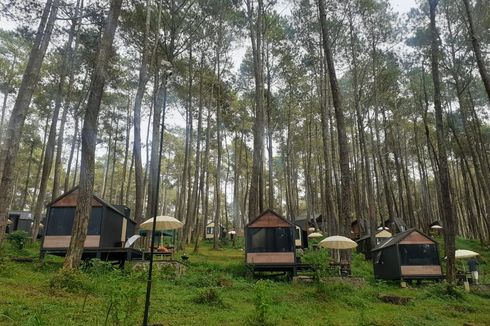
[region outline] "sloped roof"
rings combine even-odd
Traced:
[[[266,209],[265,211],[261,213],[258,217],[253,220],[246,225],[245,228],[250,227],[268,227],[266,226],[260,225],[254,226],[254,224],[259,224],[261,218],[270,214],[277,218],[278,219],[282,222],[285,222],[281,225],[278,225],[278,227],[284,226],[285,227],[290,226],[295,227],[295,225],[271,209]],[[274,227],[272,226],[267,226],[270,227]]]
[[[382,250],[388,247],[390,247],[400,242],[409,235],[413,232],[417,232],[428,239],[435,243],[438,243],[434,240],[417,229],[413,228],[402,232],[401,232],[388,239],[384,242],[380,244],[370,251],[373,251],[371,252]]]
[[[111,209],[120,214],[124,217],[126,217],[124,213],[125,212],[122,212],[114,206],[101,198],[94,194],[93,193],[93,198],[103,206],[109,207]],[[46,205],[46,207],[49,207],[54,205],[55,203],[73,193],[79,190],[79,186],[75,187],[69,191],[61,195]]]

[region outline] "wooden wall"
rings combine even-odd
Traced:
[[[442,275],[442,273],[441,266],[437,265],[427,265],[425,266],[401,266],[401,272],[402,276],[406,277],[407,276],[418,276],[431,275],[435,276]]]
[[[247,253],[246,260],[248,264],[295,264],[295,256],[294,252],[276,252],[274,253]]]
[[[44,236],[43,249],[66,249],[69,247],[71,236]],[[100,235],[87,235],[84,245],[85,248],[95,248],[99,247],[100,243]]]

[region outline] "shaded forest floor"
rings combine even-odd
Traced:
[[[150,319],[156,325],[404,325],[490,325],[490,292],[464,293],[462,287],[449,287],[445,284],[425,283],[400,289],[398,282],[382,282],[373,280],[371,264],[355,253],[353,263],[353,277],[361,279],[356,282],[342,280],[333,276],[336,272],[326,268],[327,255],[326,251],[307,252],[302,260],[321,264],[324,268],[316,276],[320,276],[326,281],[309,283],[297,282],[288,282],[284,279],[254,280],[244,267],[243,251],[226,246],[214,252],[209,244],[203,242],[200,255],[187,254],[190,258],[185,272],[181,275],[170,265],[155,272]],[[82,272],[68,274],[59,272],[63,259],[49,256],[44,264],[37,261],[29,262],[13,262],[11,256],[37,257],[38,248],[35,244],[18,253],[7,241],[0,253],[0,325],[141,325],[146,284],[144,271],[133,271],[131,264],[123,271],[113,269],[109,264],[98,261],[84,267]],[[458,247],[482,252],[481,267],[483,274],[490,274],[490,254],[488,249],[483,250],[476,241],[458,239]],[[383,302],[379,299],[380,294],[409,297],[410,301],[402,306]],[[490,277],[486,275],[485,283],[490,283]]]

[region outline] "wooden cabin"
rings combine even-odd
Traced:
[[[366,218],[361,218],[355,220],[351,222],[351,232],[350,230],[351,235],[351,239],[355,240],[359,239],[364,235],[368,234],[369,233],[370,225],[369,220],[365,219]]]
[[[213,222],[211,222],[206,225],[206,229],[205,238],[206,240],[210,240],[214,239],[214,231],[215,223]],[[218,233],[219,239],[223,239],[226,238],[226,230],[224,226],[220,224],[220,229]]]
[[[437,242],[428,236],[416,229],[409,229],[390,238],[373,249],[371,252],[373,259],[374,275],[376,279],[395,280],[430,279],[439,279],[443,278]]]
[[[370,259],[371,257],[371,240],[370,242],[371,236],[367,235],[362,237],[357,240],[356,241],[358,245],[357,247],[357,251],[358,253],[362,253],[364,254],[366,259]],[[380,245],[382,243],[391,237],[392,237],[392,234],[388,231],[384,229],[383,230],[377,231],[375,235],[376,241],[376,246]]]
[[[308,231],[300,227],[299,225],[295,224],[295,245],[297,249],[303,249],[308,248]]]
[[[304,230],[308,230],[308,228],[312,227],[317,228],[317,225],[321,230],[326,230],[327,226],[325,220],[321,214],[313,214],[313,218],[309,219],[307,215],[303,215],[295,217],[294,219],[294,223],[302,229]]]
[[[124,249],[124,242],[135,233],[136,223],[130,219],[130,210],[125,206],[117,205],[113,205],[94,195],[92,199],[92,208],[88,226],[88,231],[84,248],[84,258],[99,258],[109,260],[118,260],[126,253]],[[59,197],[47,205],[47,214],[44,234],[44,238],[41,245],[41,258],[47,253],[59,255],[65,255],[70,242],[72,229],[79,192],[77,187]]]
[[[33,220],[33,214],[29,211],[12,211],[8,213],[8,218],[12,223],[8,225],[7,224],[6,233],[10,233],[16,231],[24,231],[30,234],[32,228]]]
[[[295,232],[296,226],[272,210],[268,209],[255,219],[245,226],[245,257],[246,263],[252,266],[256,270],[258,269],[271,271],[278,270],[293,270],[296,263]]]
[[[409,229],[407,225],[404,220],[401,219],[396,217],[394,217],[384,221],[384,227],[387,227],[394,234],[407,231]]]

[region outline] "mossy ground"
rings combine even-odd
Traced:
[[[373,280],[371,264],[355,253],[353,260],[353,276],[365,278],[363,283],[353,283],[330,277],[324,282],[303,283],[289,282],[285,279],[259,280],[252,278],[244,266],[243,251],[226,246],[216,251],[211,250],[211,244],[203,243],[199,255],[190,254],[188,249],[189,265],[184,276],[178,276],[168,268],[155,272],[150,315],[151,324],[176,325],[408,325],[490,325],[490,293],[464,293],[462,287],[448,288],[446,284],[423,283],[402,290],[397,283],[381,282]],[[10,256],[37,256],[37,244],[18,252],[6,242],[0,252],[0,325],[139,325],[142,321],[146,281],[144,272],[133,272],[129,263],[123,271],[112,269],[107,263],[99,262],[85,267],[82,272],[68,274],[59,272],[63,259],[49,256],[44,264],[37,261],[20,263],[11,261]],[[485,264],[490,258],[489,249],[482,249],[477,241],[458,239],[458,247],[482,252],[481,267],[484,275],[490,268]],[[381,302],[378,298],[379,293],[413,298],[407,305],[395,305]],[[326,252],[306,252],[304,260],[321,263],[327,259]],[[325,269],[320,276],[336,273]],[[489,277],[482,281],[490,283]]]

